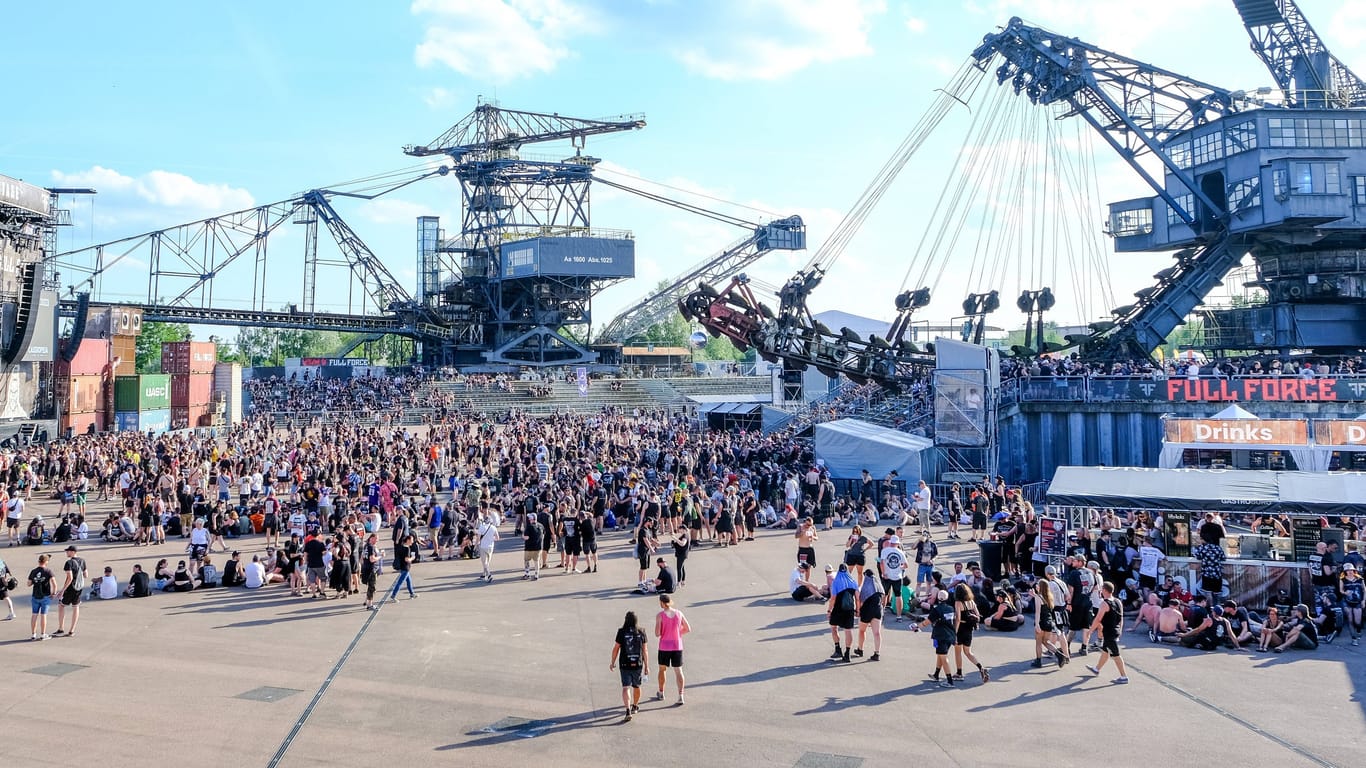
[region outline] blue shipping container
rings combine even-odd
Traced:
[[[150,411],[121,411],[115,413],[115,426],[118,431],[133,431],[144,432],[151,431],[157,434],[170,430],[171,418],[171,413],[169,409]]]

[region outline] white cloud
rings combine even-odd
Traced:
[[[424,103],[430,108],[434,110],[443,110],[455,104],[457,100],[457,94],[451,90],[440,86],[430,88],[423,96]]]
[[[1329,48],[1361,77],[1366,65],[1366,26],[1366,5],[1359,2],[1347,2],[1335,13],[1326,29],[1320,27],[1321,33],[1327,32]],[[1340,49],[1334,46],[1335,42],[1345,45],[1346,49]],[[1363,54],[1356,57],[1352,54]]]
[[[217,214],[249,208],[255,204],[250,193],[243,189],[224,184],[204,183],[182,174],[159,170],[154,170],[135,178],[98,165],[87,170],[70,173],[55,170],[51,173],[55,183],[62,186],[92,187],[100,193],[102,200],[113,197],[116,202],[130,196],[141,203],[191,213]]]
[[[415,50],[417,65],[424,67],[440,65],[474,78],[504,82],[528,75],[550,72],[571,53],[565,42],[571,37],[591,28],[587,14],[566,0],[415,0],[411,7],[412,14],[430,18],[423,40]]]
[[[413,225],[417,216],[436,215],[434,211],[428,206],[402,199],[387,197],[364,202],[358,209],[360,216],[373,223],[382,225],[397,224]]]
[[[927,27],[926,21],[921,18],[913,16],[908,16],[905,21],[905,25],[908,31],[915,34],[923,33]]]
[[[885,12],[885,3],[880,0],[738,0],[718,7],[714,17],[689,41],[677,48],[676,57],[689,68],[707,77],[726,80],[775,80],[813,65],[869,55],[873,52],[868,39],[874,17]],[[740,30],[732,35],[717,35],[715,29]]]
[[[1170,30],[1174,19],[1185,19],[1188,24],[1193,23],[1193,17],[1215,4],[1215,0],[1149,0],[1143,3],[1099,2],[1095,0],[993,0],[970,4],[966,7],[972,12],[986,15],[1002,25],[1013,16],[1020,16],[1030,23],[1121,53],[1133,54],[1155,36],[1162,37]],[[1237,25],[1237,15],[1229,9],[1229,25]]]

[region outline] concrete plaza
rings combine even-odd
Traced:
[[[290,597],[286,588],[217,590],[85,604],[76,637],[29,642],[26,576],[41,551],[51,552],[60,579],[61,545],[0,549],[22,584],[14,599],[18,620],[0,623],[0,698],[6,715],[0,757],[5,766],[143,766],[169,760],[202,768],[252,766],[488,765],[781,766],[985,765],[1050,766],[1089,763],[1111,766],[1246,764],[1285,766],[1366,766],[1363,651],[1340,640],[1313,653],[1201,653],[1150,644],[1132,633],[1123,639],[1132,682],[1126,687],[1089,675],[1081,657],[1063,669],[1032,670],[1032,636],[980,632],[974,648],[993,673],[987,685],[970,673],[964,685],[944,691],[926,680],[934,662],[928,636],[889,623],[880,663],[827,664],[831,646],[821,606],[791,602],[785,591],[796,547],[789,532],[766,532],[737,548],[699,547],[688,561],[688,583],[676,599],[695,630],[686,639],[687,705],[677,706],[672,680],[666,701],[654,702],[649,682],[640,716],[623,723],[617,674],[607,670],[613,635],[627,609],[652,628],[656,599],[631,593],[637,569],[625,534],[604,534],[601,572],[566,576],[553,567],[536,582],[520,581],[521,558],[508,524],[495,561],[499,578],[484,585],[475,562],[423,562],[413,572],[420,598],[365,612],[357,596],[327,601]],[[158,558],[183,559],[185,543],[178,538],[159,548],[83,543],[92,578],[110,564],[122,583],[137,562],[150,571]],[[817,549],[821,559],[836,562],[846,533],[824,533]],[[229,542],[248,558],[264,549],[260,536]],[[968,544],[944,544],[946,563],[976,555]],[[48,515],[52,505],[41,501],[29,507]],[[105,504],[92,508],[91,519],[103,519]]]

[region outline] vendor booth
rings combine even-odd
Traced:
[[[1167,417],[1164,421],[1163,445],[1158,464],[1163,468],[1233,469],[1285,471],[1290,470],[1323,471],[1328,465],[1326,452],[1315,450],[1310,441],[1309,424],[1306,419],[1263,419],[1236,405],[1231,405],[1210,418],[1202,419]]]
[[[1220,513],[1229,535],[1221,542],[1225,552],[1224,579],[1229,596],[1243,604],[1263,605],[1267,593],[1284,588],[1298,599],[1311,594],[1306,562],[1320,539],[1341,541],[1338,558],[1362,545],[1344,532],[1354,528],[1351,518],[1366,514],[1366,472],[1280,472],[1268,470],[1170,469],[1087,467],[1059,467],[1047,491],[1045,513],[1067,520],[1070,530],[1089,524],[1104,510],[1128,511],[1143,510],[1160,519],[1168,575],[1183,576],[1194,585],[1198,563],[1190,556],[1204,512]]]
[[[894,470],[898,472],[899,479],[911,487],[922,479],[933,483],[935,475],[936,461],[933,441],[927,438],[889,429],[855,419],[844,419],[815,425],[814,432],[814,452],[817,459],[823,461],[832,478],[859,478],[865,468],[877,479]]]

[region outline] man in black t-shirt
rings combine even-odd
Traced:
[[[545,536],[545,530],[537,518],[530,515],[523,524],[524,552],[524,571],[523,580],[538,580],[541,561],[542,544]]]
[[[149,577],[142,569],[141,565],[135,564],[133,567],[133,573],[130,577],[128,585],[125,591],[125,596],[130,597],[148,597],[151,593],[151,586]]]
[[[638,628],[635,612],[628,612],[624,625],[617,630],[609,671],[619,665],[622,688],[622,702],[625,709],[625,720],[629,721],[639,708],[642,678],[648,675],[648,640],[646,634]]]
[[[307,573],[307,588],[313,598],[321,597],[325,598],[325,590],[327,583],[327,572],[324,556],[328,547],[320,536],[313,536],[306,541],[303,547],[303,551]]]
[[[652,580],[653,591],[662,594],[670,594],[675,591],[676,581],[676,577],[672,569],[667,566],[664,558],[660,557],[656,562],[659,570],[656,578]]]
[[[60,592],[58,629],[52,635],[57,636],[67,635],[73,636],[79,617],[80,604],[83,592],[87,585],[87,573],[85,560],[77,556],[77,546],[71,545],[65,549],[67,559],[63,567],[65,581]],[[70,630],[64,630],[65,622],[65,615],[67,607],[71,608],[72,620]]]
[[[47,566],[49,555],[43,554],[38,557],[38,565],[29,573],[27,581],[32,588],[31,602],[32,600],[31,640],[38,640],[47,639],[51,637],[46,631],[48,610],[50,606],[54,579],[53,573]]]
[[[389,602],[397,602],[397,596],[400,588],[406,586],[411,601],[417,596],[413,588],[411,578],[411,566],[414,559],[414,538],[411,534],[407,534],[395,545],[393,566],[397,572],[397,576],[389,596]]]

